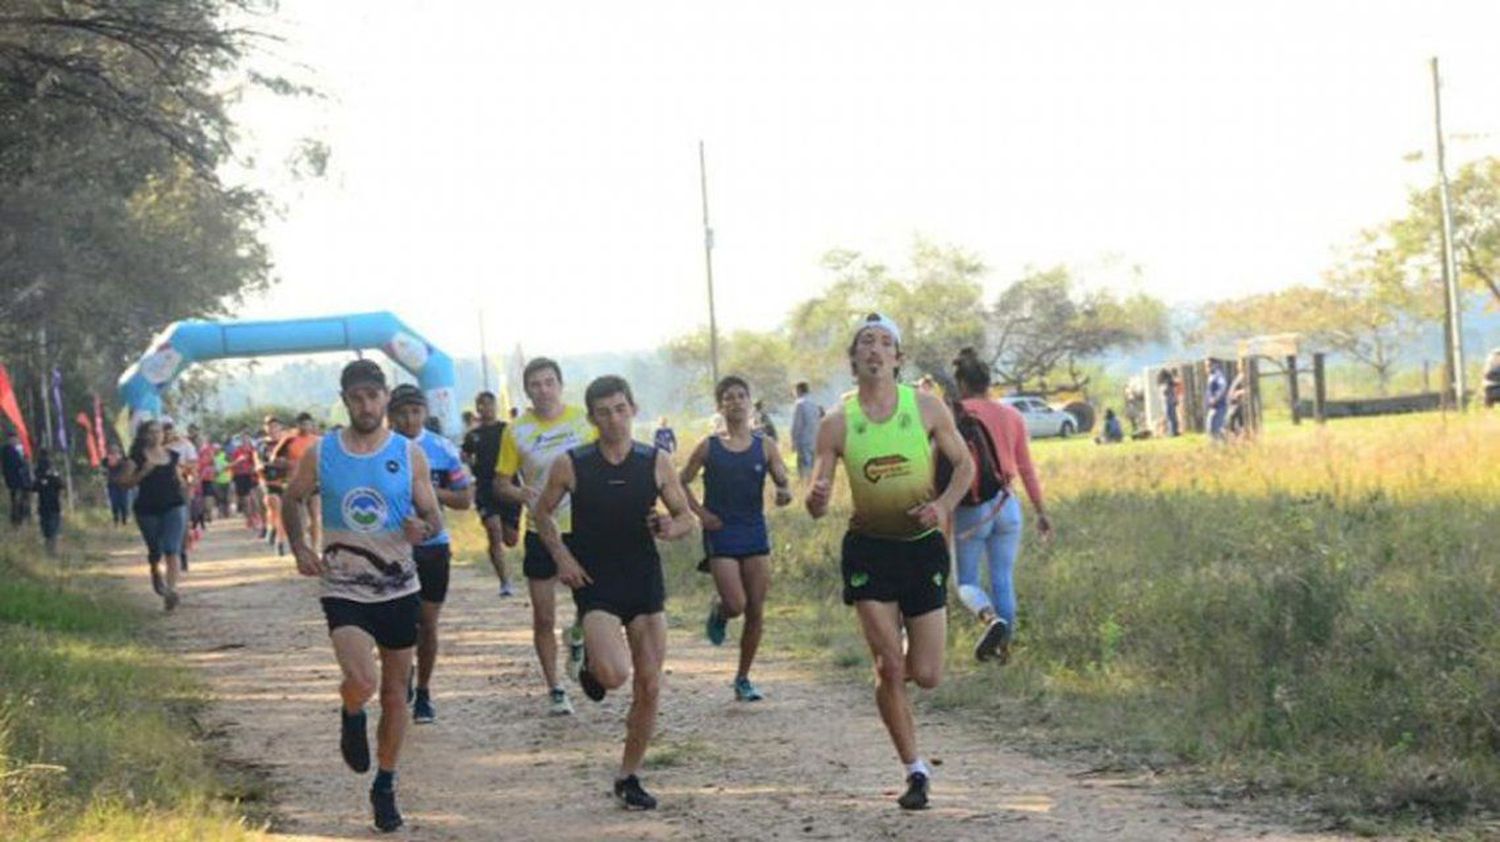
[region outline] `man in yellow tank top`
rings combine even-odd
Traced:
[[[827,512],[837,461],[844,461],[854,508],[843,543],[841,567],[844,603],[854,606],[875,663],[877,707],[906,771],[908,789],[897,801],[904,810],[926,808],[931,771],[918,752],[914,718],[904,685],[907,679],[926,689],[940,682],[946,635],[946,583],[950,565],[946,543],[938,528],[949,518],[973,479],[974,465],[949,411],[939,398],[897,383],[901,358],[899,328],[890,320],[873,312],[858,325],[848,353],[858,388],[824,418],[818,431],[812,481],[805,505],[815,519]],[[932,444],[956,467],[946,489],[934,494]],[[901,647],[904,627],[907,649]]]

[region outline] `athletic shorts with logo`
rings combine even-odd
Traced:
[[[451,546],[447,544],[433,544],[413,547],[413,554],[420,586],[420,599],[425,602],[441,604],[445,601],[449,586],[451,559]]]
[[[947,580],[950,563],[946,542],[940,532],[934,531],[918,539],[907,541],[876,538],[849,531],[845,534],[842,547],[841,570],[843,581],[843,601],[847,606],[859,601],[897,603],[903,616],[915,617],[946,606]]]
[[[378,646],[385,649],[403,649],[415,646],[420,612],[420,601],[417,592],[391,600],[380,602],[360,602],[343,598],[323,597],[321,601],[330,633],[341,627],[352,626],[362,629],[373,638]]]

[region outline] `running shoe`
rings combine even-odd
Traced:
[[[564,688],[556,687],[549,692],[550,702],[550,714],[556,716],[566,716],[575,714],[574,708]]]
[[[164,604],[164,611],[171,612],[176,608],[180,601],[180,599],[175,589],[165,591],[163,596]]]
[[[711,603],[705,626],[706,636],[710,643],[716,646],[723,645],[727,636],[727,621],[721,616],[719,600],[715,599]]]
[[[584,658],[584,640],[582,628],[574,624],[568,631],[568,658],[567,669],[569,676],[577,681]]]
[[[511,582],[508,580],[502,580],[499,589],[499,596],[502,598],[512,597],[514,593]]]
[[[404,822],[396,804],[394,788],[388,789],[378,789],[372,788],[370,792],[370,800],[373,808],[375,828],[382,832],[392,832],[400,828]]]
[[[341,706],[341,731],[340,746],[342,757],[352,771],[363,774],[370,769],[370,755],[366,723],[366,713],[362,710],[351,716]]]
[[[995,658],[1002,647],[1007,649],[1010,636],[1008,623],[1003,619],[995,618],[988,625],[975,646],[974,653],[975,659],[982,662]]]
[[[900,808],[907,810],[920,810],[928,808],[930,782],[928,776],[921,772],[912,772],[907,779],[908,789],[898,800]]]
[[[160,571],[154,564],[150,568],[150,572],[153,590],[159,596],[165,596],[165,584]]]
[[[265,540],[267,537],[268,530],[266,526],[260,525],[258,528],[258,538],[261,540]]]
[[[435,709],[431,699],[429,691],[425,688],[416,689],[413,705],[413,722],[419,724],[428,724],[436,721]]]
[[[742,702],[751,702],[763,700],[764,696],[752,682],[746,677],[736,677],[734,684],[735,700]]]
[[[654,810],[657,806],[657,800],[643,789],[637,776],[632,775],[614,782],[614,793],[616,797],[627,810]]]
[[[580,668],[578,676],[579,683],[585,694],[591,701],[600,702],[605,698],[606,690],[602,684],[590,673],[586,659]]]
[[[278,557],[284,556],[286,552],[286,547],[284,542],[277,542],[276,546],[277,552]]]

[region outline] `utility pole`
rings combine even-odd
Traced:
[[[1459,291],[1459,278],[1453,255],[1452,217],[1449,188],[1445,164],[1445,149],[1441,111],[1440,77],[1437,56],[1430,61],[1433,82],[1436,146],[1441,212],[1441,266],[1445,292],[1445,305],[1446,313],[1445,332],[1447,340],[1446,363],[1453,392],[1451,398],[1455,407],[1461,412],[1465,409],[1465,384],[1462,339],[1462,301]]]
[[[719,362],[712,261],[713,231],[710,224],[706,172],[706,161],[703,141],[700,140],[698,147],[700,163],[700,181],[702,200],[705,258],[708,300],[711,367],[712,382],[717,383],[719,379]]]
[[[484,310],[481,306],[478,311],[478,320],[480,353],[483,387],[485,391],[491,391],[488,355],[485,328]]]

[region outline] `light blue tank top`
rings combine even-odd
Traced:
[[[403,535],[402,524],[414,511],[412,492],[413,477],[409,453],[411,441],[392,432],[379,450],[369,454],[352,454],[345,448],[340,431],[325,435],[319,445],[318,470],[323,528],[323,552],[330,569],[323,579],[323,596],[368,603],[389,601],[419,590],[411,547]]]

